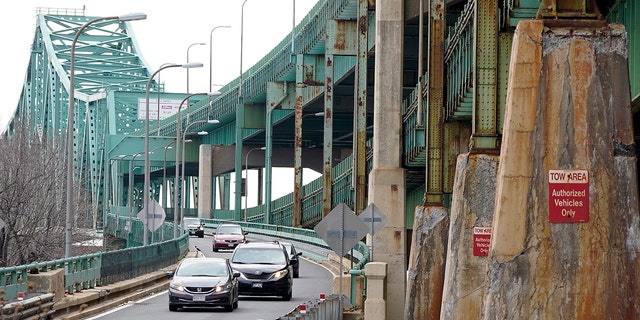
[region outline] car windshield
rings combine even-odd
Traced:
[[[227,276],[227,271],[226,264],[219,262],[206,263],[204,262],[193,262],[181,265],[176,272],[176,276],[199,276],[222,277]]]
[[[221,235],[242,235],[242,231],[240,226],[228,226],[222,225],[217,228],[217,230],[216,234]]]
[[[200,220],[195,218],[185,218],[184,221],[185,224],[190,225],[198,225],[200,224]]]
[[[232,259],[232,263],[249,264],[285,264],[286,262],[285,257],[281,249],[277,248],[237,248]]]

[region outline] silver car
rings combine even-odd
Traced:
[[[186,216],[183,220],[185,227],[188,231],[190,236],[194,235],[200,238],[204,238],[204,225],[199,218],[187,217]]]
[[[182,261],[174,271],[168,271],[167,274],[171,279],[168,291],[169,295],[169,311],[176,311],[180,308],[189,307],[195,307],[199,308],[208,307],[223,307],[226,311],[231,312],[238,307],[239,284],[237,278],[241,275],[237,272],[233,272],[228,259],[224,258],[205,258],[187,258]]]

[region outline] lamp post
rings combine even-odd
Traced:
[[[188,132],[190,127],[196,124],[201,124],[203,123],[216,124],[220,122],[216,119],[210,119],[208,120],[203,120],[195,121],[187,125],[184,131],[182,139],[182,149],[181,172],[182,170],[181,176],[180,185],[184,185],[185,165],[185,144],[186,136]],[[183,221],[185,205],[186,201],[183,196],[180,213],[181,218],[180,220],[181,230],[184,230]],[[199,135],[206,135],[209,133],[206,131],[200,131],[196,133]]]
[[[243,73],[242,69],[243,59],[243,20],[244,6],[248,0],[244,0],[242,4],[241,11],[240,61],[240,71],[238,95],[238,105],[236,109],[236,133],[235,168],[235,203],[234,208],[236,219],[240,220],[241,216],[241,191],[242,169],[243,134],[244,116],[243,80]]]
[[[220,92],[212,92],[208,93],[196,93],[188,95],[182,100],[180,104],[177,112],[176,123],[176,138],[175,145],[176,143],[175,164],[175,172],[174,195],[174,223],[173,234],[175,239],[178,235],[177,227],[179,220],[178,221],[179,204],[178,200],[179,188],[179,164],[178,160],[180,155],[179,150],[180,145],[181,123],[181,110],[185,102],[189,100],[191,97],[199,95],[207,95],[211,97],[220,95]],[[184,142],[183,145],[184,148]]]
[[[144,210],[148,210],[149,206],[150,173],[149,139],[149,102],[150,88],[153,78],[161,71],[167,68],[178,67],[188,68],[202,67],[203,63],[188,63],[184,64],[171,64],[165,65],[152,74],[149,79],[146,86],[146,101],[145,136],[145,153],[144,186]],[[148,224],[148,212],[145,216],[144,241],[144,245],[148,245],[148,228],[146,227]]]
[[[189,63],[189,53],[192,46],[199,45],[207,45],[204,43],[193,43],[188,46],[186,57],[186,62]],[[189,92],[189,69],[187,69],[187,73],[186,90],[188,94]]]
[[[230,26],[226,25],[222,25],[224,26],[217,26],[213,27],[210,33],[210,40],[209,44],[210,46],[209,51],[210,55],[209,59],[210,64],[209,77],[209,91],[214,92],[212,76],[213,72],[213,67],[212,69],[213,61],[213,33],[216,29],[221,28],[230,28]]]
[[[87,27],[94,23],[101,21],[108,20],[130,21],[146,19],[146,14],[142,13],[135,13],[118,16],[113,16],[96,18],[85,23],[76,33],[73,39],[71,46],[69,78],[69,100],[68,113],[67,136],[67,158],[66,201],[66,221],[65,244],[65,259],[72,256],[71,240],[73,214],[72,216],[73,196],[73,148],[74,108],[75,100],[74,96],[75,88],[75,48],[79,37]]]
[[[266,150],[266,147],[257,147],[249,150],[246,155],[245,164],[245,176],[246,174],[245,183],[245,200],[244,217],[243,221],[246,222],[247,220],[248,197],[248,165],[249,155],[252,151],[257,150]]]

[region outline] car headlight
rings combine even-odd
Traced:
[[[204,230],[204,228],[205,227],[201,226],[200,225],[199,230]]]
[[[174,283],[170,283],[170,288],[178,291],[183,292],[185,291],[185,287],[182,285]]]
[[[286,269],[284,270],[280,270],[274,273],[273,274],[272,279],[276,280],[280,279],[284,277],[288,274],[288,270]]]
[[[217,285],[215,288],[215,292],[222,292],[228,290],[230,290],[232,286],[230,283],[226,283],[228,284],[221,285]]]

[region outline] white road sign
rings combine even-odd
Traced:
[[[166,213],[162,207],[158,202],[154,200],[150,200],[149,205],[150,209],[144,208],[137,214],[138,219],[140,219],[147,228],[152,231],[156,231],[160,227],[161,227],[166,217]]]

